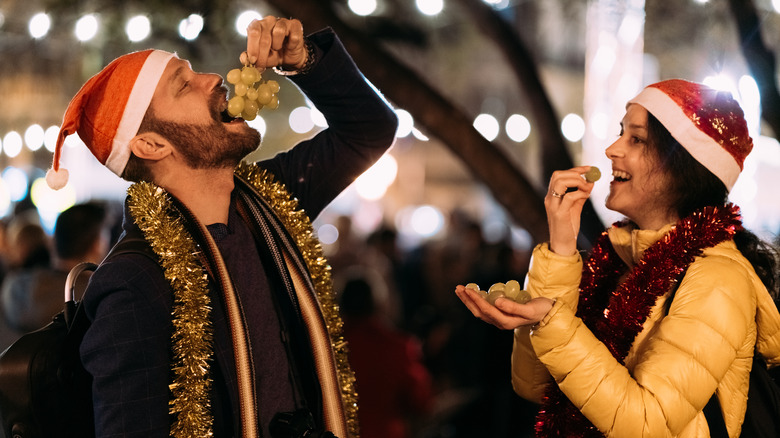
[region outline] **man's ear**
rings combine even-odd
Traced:
[[[159,134],[152,132],[146,132],[136,136],[130,141],[129,146],[133,154],[140,158],[155,161],[161,160],[171,154],[172,150],[172,146],[169,141]]]

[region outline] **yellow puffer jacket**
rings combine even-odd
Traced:
[[[566,395],[600,431],[610,437],[709,437],[709,429],[702,410],[716,389],[730,437],[739,436],[746,407],[749,374],[755,345],[770,367],[780,364],[780,316],[771,298],[750,264],[730,240],[707,250],[690,265],[677,291],[667,316],[665,306],[669,293],[659,298],[631,348],[623,366],[575,315],[582,264],[579,255],[564,257],[551,252],[546,244],[539,245],[534,252],[525,288],[533,295],[557,299],[553,308],[536,328],[516,328],[512,362],[512,381],[515,391],[522,397],[539,402],[551,375]],[[613,227],[609,231],[610,240],[621,258],[632,267],[645,250],[669,231],[669,226],[658,231],[634,230]]]

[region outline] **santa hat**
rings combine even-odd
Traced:
[[[46,179],[49,186],[56,190],[65,186],[68,179],[68,171],[60,166],[60,158],[64,141],[69,134],[77,133],[100,163],[115,173],[121,176],[130,155],[129,142],[136,134],[166,65],[175,54],[159,50],[150,49],[124,55],[116,59],[86,82],[70,102],[64,116],[57,140],[51,169],[47,172]]]
[[[728,92],[718,91],[701,84],[676,79],[672,79],[647,86],[641,93],[629,102],[639,104],[660,121],[671,134],[694,158],[723,182],[730,192],[743,168],[744,160],[752,149],[753,145],[741,107]]]

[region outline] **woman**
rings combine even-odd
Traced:
[[[709,436],[709,428],[702,410],[716,391],[729,435],[738,437],[745,414],[749,376],[754,350],[763,356],[770,366],[780,364],[780,317],[768,291],[776,291],[776,254],[741,225],[738,207],[725,201],[753,145],[741,110],[731,96],[691,82],[672,80],[650,85],[628,103],[618,139],[605,152],[612,162],[613,178],[605,205],[627,217],[604,232],[584,264],[576,248],[581,210],[594,185],[582,178],[588,166],[553,173],[545,200],[551,240],[535,248],[525,288],[535,297],[525,305],[499,298],[493,307],[473,290],[458,285],[455,292],[475,316],[504,329],[516,329],[512,361],[512,381],[517,394],[542,404],[535,424],[537,436],[694,437]]]

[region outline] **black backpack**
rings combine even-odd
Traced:
[[[52,322],[40,329],[22,336],[0,355],[0,424],[5,438],[40,438],[61,437],[86,438],[94,436],[94,420],[91,390],[92,378],[83,367],[79,355],[79,346],[90,323],[80,302],[76,300],[75,289],[76,278],[85,271],[93,271],[98,267],[93,263],[81,263],[70,272],[65,287],[65,301],[63,311],[54,316]],[[124,239],[114,246],[104,261],[116,255],[133,252],[155,257],[143,239]]]
[[[758,351],[754,350],[753,361],[749,379],[748,400],[740,437],[751,438],[780,438],[780,366],[769,370],[765,361]],[[714,393],[703,410],[709,427],[711,438],[729,438],[717,393]],[[667,314],[681,281],[677,281],[665,306]],[[777,299],[774,304],[779,308]],[[678,277],[682,279],[684,272]]]
[[[747,406],[746,412],[740,436],[748,438],[775,438],[780,437],[780,386],[778,386],[778,369],[768,370],[766,364],[760,354],[755,350],[750,375]],[[728,438],[725,423],[717,395],[715,393],[703,410],[710,429],[710,437],[715,438]]]

